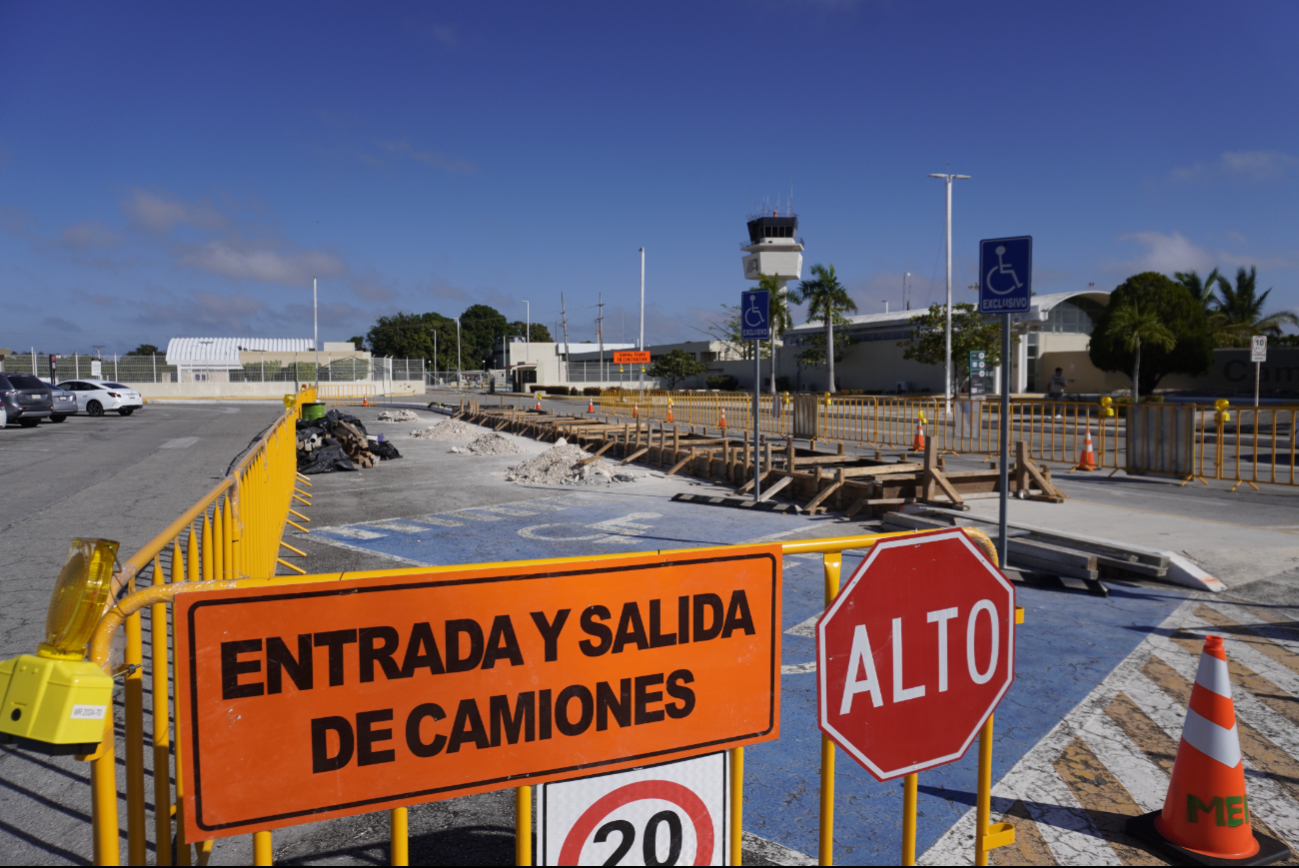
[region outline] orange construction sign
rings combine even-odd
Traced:
[[[613,354],[613,364],[651,364],[651,355],[649,351],[615,351]]]
[[[187,841],[204,840],[522,785],[587,776],[774,739],[779,735],[781,552],[777,544],[620,556],[305,578],[301,582],[179,594],[175,597],[176,723],[184,758],[184,812]]]

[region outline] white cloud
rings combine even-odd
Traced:
[[[119,234],[96,220],[89,220],[67,227],[61,231],[58,241],[61,246],[73,248],[82,248],[105,247],[115,245],[120,239]]]
[[[310,250],[289,254],[285,254],[263,247],[252,246],[230,240],[214,240],[189,249],[181,258],[184,264],[215,274],[235,279],[244,279],[302,287],[313,277],[330,277],[346,272],[346,265],[337,256],[321,251]]]
[[[416,161],[428,166],[444,171],[450,174],[467,174],[477,171],[476,165],[470,161],[433,151],[419,150],[412,146],[408,140],[400,139],[398,140],[375,140],[373,144],[390,153],[406,154]]]
[[[1274,181],[1284,179],[1292,168],[1299,166],[1299,157],[1278,151],[1259,151],[1222,152],[1218,160],[1210,162],[1201,161],[1186,167],[1177,167],[1172,170],[1171,179],[1177,182],[1193,182],[1209,180],[1214,177],[1242,177],[1255,181]]]
[[[1138,232],[1121,236],[1116,240],[1140,244],[1146,247],[1145,253],[1131,260],[1118,263],[1118,267],[1130,273],[1149,271],[1154,271],[1170,275],[1178,271],[1209,271],[1215,266],[1215,257],[1177,232],[1169,234],[1157,232]]]
[[[222,228],[228,223],[217,211],[207,204],[189,204],[173,197],[160,195],[136,188],[131,190],[129,195],[121,204],[122,211],[135,222],[156,231],[167,232],[179,224],[188,224],[202,229],[213,230]]]

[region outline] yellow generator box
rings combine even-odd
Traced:
[[[111,721],[113,679],[91,662],[62,660],[30,655],[22,655],[0,663],[0,742],[50,754],[90,754],[103,739],[106,725]]]

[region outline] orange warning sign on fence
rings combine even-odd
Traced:
[[[177,594],[175,613],[177,728],[183,747],[186,836],[191,842],[515,786],[567,779],[706,753],[778,737],[781,553],[776,544],[400,573],[352,579]]]
[[[651,355],[649,351],[615,351],[613,354],[613,364],[651,364]]]

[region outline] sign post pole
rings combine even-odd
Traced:
[[[1259,404],[1259,390],[1261,371],[1261,364],[1267,360],[1267,335],[1257,335],[1252,337],[1251,348],[1251,359],[1255,364],[1256,371],[1254,405],[1257,410]]]
[[[999,489],[999,536],[997,546],[999,563],[1004,566],[1008,548],[1008,512],[1011,362],[1011,338],[1010,317],[1017,313],[1027,313],[1031,307],[1032,253],[1032,236],[1008,238],[987,239],[980,241],[980,313],[996,315],[1003,317],[1002,328]]]
[[[762,340],[774,339],[770,329],[770,292],[766,290],[743,291],[741,301],[741,340],[752,340],[755,359],[755,375],[753,413],[754,455],[754,498],[755,502],[761,499],[760,482],[762,476],[759,443],[760,430],[759,421],[760,405],[761,371],[760,349]],[[774,377],[774,347],[773,349],[773,379]]]

